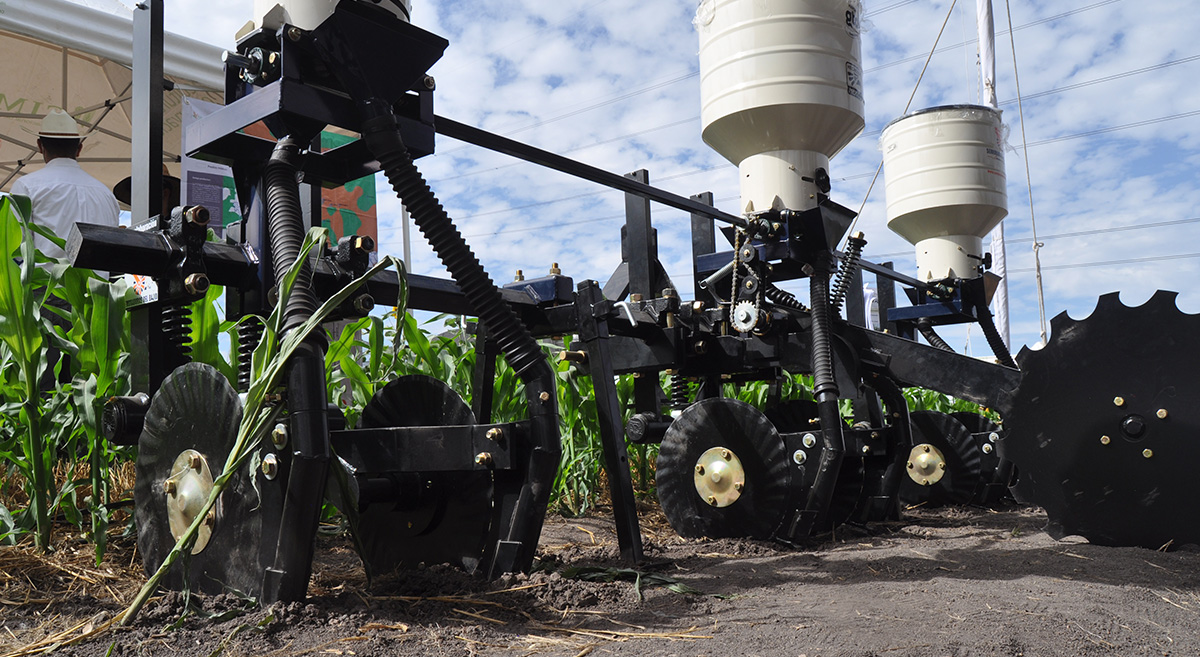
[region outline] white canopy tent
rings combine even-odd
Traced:
[[[84,0],[94,5],[104,3],[114,11],[105,11],[66,0],[5,0],[0,16],[0,87],[0,190],[8,191],[17,178],[44,165],[36,149],[36,134],[42,117],[53,106],[69,111],[88,134],[80,160],[82,167],[110,188],[130,173],[133,12],[113,0]],[[164,73],[176,86],[164,97],[164,162],[178,162],[180,154],[183,95],[218,103],[222,102],[223,77],[220,48],[168,32],[164,37]],[[171,174],[179,176],[178,166],[171,166]]]

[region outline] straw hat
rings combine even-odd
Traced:
[[[181,180],[171,175],[166,164],[164,162],[162,172],[163,187],[171,192],[169,197],[171,206],[175,206],[180,203],[181,195]],[[132,176],[123,179],[116,184],[113,188],[113,193],[117,200],[124,204],[131,205],[131,198]]]
[[[77,122],[65,110],[53,107],[43,119],[40,132],[36,133],[39,138],[60,139],[82,139]]]

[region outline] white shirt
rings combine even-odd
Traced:
[[[100,182],[85,172],[73,158],[58,157],[53,159],[42,168],[20,178],[12,185],[11,194],[31,197],[32,204],[32,221],[47,228],[65,240],[68,236],[72,225],[77,222],[91,223],[118,227],[119,206],[112,192]],[[65,252],[40,235],[35,235],[35,245],[43,254],[53,258],[66,258]]]

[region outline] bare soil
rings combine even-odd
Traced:
[[[322,538],[308,603],[254,608],[229,595],[192,602],[202,608],[179,621],[186,600],[171,592],[151,603],[132,628],[118,629],[54,651],[63,655],[456,655],[784,655],[792,657],[1200,655],[1200,552],[1190,546],[1170,552],[1094,546],[1079,540],[1054,541],[1041,530],[1046,518],[1038,511],[1013,507],[1000,510],[958,508],[910,510],[903,521],[848,528],[802,548],[749,540],[688,541],[675,536],[653,508],[643,514],[649,562],[638,567],[644,581],[640,594],[632,581],[586,581],[563,576],[567,567],[627,568],[617,557],[615,533],[608,518],[547,519],[537,571],[488,583],[440,565],[401,573],[367,585],[360,565],[342,538]],[[0,655],[23,654],[91,632],[121,610],[142,580],[128,539],[116,540],[106,566],[89,565],[85,546],[65,545],[47,560],[19,547],[0,552]],[[676,592],[652,580],[676,581],[699,592]]]

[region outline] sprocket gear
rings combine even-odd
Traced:
[[[1158,547],[1200,542],[1200,491],[1195,484],[1194,464],[1200,460],[1200,404],[1200,383],[1195,375],[1200,365],[1197,337],[1200,333],[1200,315],[1182,314],[1174,304],[1175,292],[1159,291],[1141,307],[1126,307],[1114,293],[1101,297],[1094,312],[1084,320],[1075,320],[1063,313],[1052,319],[1052,337],[1041,350],[1022,349],[1016,358],[1024,375],[1004,424],[1009,433],[999,440],[1000,456],[1014,462],[1018,474],[1012,490],[1018,501],[1036,504],[1047,510],[1049,532],[1054,538],[1078,534],[1099,545]]]
[[[754,330],[758,322],[758,310],[755,303],[751,301],[739,301],[734,307],[731,313],[731,323],[733,328],[739,332],[744,333],[748,333]]]

